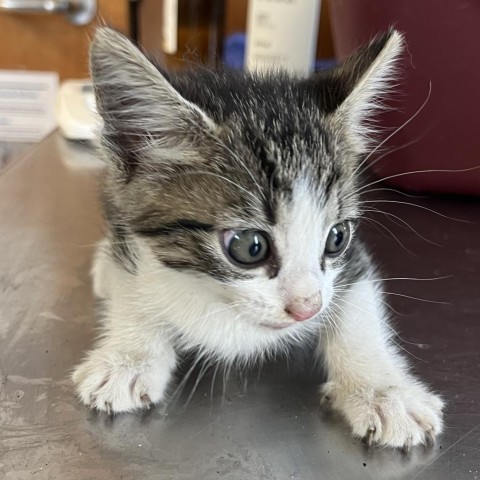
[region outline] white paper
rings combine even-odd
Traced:
[[[249,0],[247,27],[246,65],[249,70],[266,70],[279,68],[302,74],[306,74],[313,69],[317,42],[320,7],[321,0]]]
[[[55,112],[55,102],[59,81],[58,74],[54,72],[32,72],[0,70],[0,141],[36,142],[41,140],[56,127]]]

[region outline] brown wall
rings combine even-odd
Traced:
[[[99,11],[95,22],[87,26],[75,26],[69,23],[63,16],[48,14],[43,15],[19,14],[0,12],[0,30],[1,34],[0,55],[0,69],[11,69],[49,71],[58,71],[61,79],[86,77],[88,73],[87,53],[89,40],[95,23],[107,23],[128,34],[128,0],[98,0]]]

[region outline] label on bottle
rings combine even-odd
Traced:
[[[178,20],[178,0],[163,0],[163,18],[162,41],[162,47],[164,52],[168,54],[176,54],[178,47],[177,42]]]
[[[320,7],[321,0],[250,0],[248,9],[247,26],[246,65],[247,69],[259,71],[268,70],[279,68],[302,74],[307,74],[313,69],[317,42]]]

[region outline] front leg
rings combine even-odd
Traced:
[[[411,374],[405,361],[391,340],[392,332],[387,323],[381,300],[381,294],[372,275],[366,275],[333,300],[335,304],[330,313],[330,318],[322,333],[322,345],[329,380],[322,386],[322,400],[343,415],[352,428],[354,436],[366,439],[369,444],[374,443],[383,446],[407,448],[419,444],[430,444],[442,429],[442,400]]]
[[[109,252],[107,243],[103,242],[97,253],[93,270],[95,292],[104,299],[106,311],[103,320],[103,333],[95,349],[89,352],[83,362],[74,370],[72,378],[81,401],[91,408],[109,413],[126,412],[144,408],[164,400],[166,390],[176,364],[176,353],[166,331],[157,318],[158,314],[148,308],[149,302],[144,301],[139,293],[140,289],[136,275],[117,263]]]

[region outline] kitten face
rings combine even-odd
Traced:
[[[325,252],[328,237],[339,239],[337,232],[330,233],[335,226],[342,222],[346,232],[353,227],[352,221],[343,222],[347,218],[353,219],[356,211],[340,212],[334,195],[323,200],[307,181],[297,180],[292,191],[292,198],[280,200],[276,211],[278,220],[275,226],[269,230],[269,235],[274,246],[274,254],[276,258],[276,269],[273,274],[267,269],[257,268],[251,279],[236,279],[232,284],[237,298],[241,298],[246,310],[261,326],[273,328],[284,328],[319,315],[327,309],[333,296],[334,281],[344,262],[344,253],[348,247],[348,233],[344,233],[345,243],[339,241],[339,251],[333,255]]]
[[[230,146],[224,130],[216,139],[199,139],[195,155],[199,165],[177,167],[166,173],[162,165],[150,165],[147,172],[137,170],[135,177],[125,186],[118,206],[133,232],[146,241],[160,263],[189,275],[206,276],[205,283],[219,282],[225,298],[262,327],[281,328],[294,325],[326,310],[332,298],[334,280],[341,268],[358,213],[354,193],[355,185],[350,162],[338,161],[335,168],[334,152],[326,152],[325,144],[315,137],[294,147],[294,154],[277,147],[271,136],[257,133],[255,145],[271,151],[263,153],[267,167],[259,163],[249,139],[238,125],[228,133],[237,144]],[[339,234],[347,241],[338,252],[326,253],[327,238],[339,241]],[[252,247],[263,249],[259,262],[253,257],[247,258]],[[309,112],[301,112],[296,120],[301,125],[309,122]],[[344,232],[332,232],[332,227],[343,225]]]
[[[213,304],[225,303],[235,311],[234,320],[261,332],[303,328],[326,312],[333,298],[336,279],[348,266],[350,244],[355,241],[354,230],[359,215],[356,176],[357,158],[368,146],[367,128],[364,121],[391,73],[391,64],[400,51],[400,36],[391,32],[357,53],[335,70],[306,79],[292,78],[282,74],[259,76],[238,72],[210,72],[203,69],[174,75],[159,70],[126,39],[105,28],[97,33],[92,50],[91,64],[99,111],[104,119],[103,150],[109,163],[106,191],[106,215],[115,237],[122,236],[134,275],[136,258],[135,248],[148,249],[161,278],[168,269],[188,281],[195,278],[195,288],[203,291]]]

